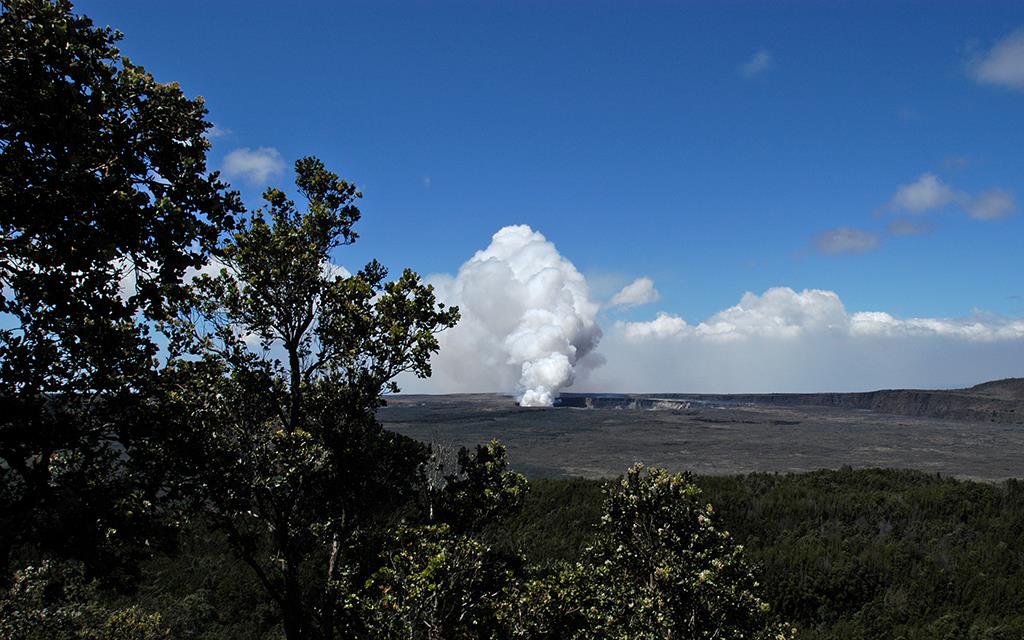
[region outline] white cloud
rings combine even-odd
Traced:
[[[616,293],[608,303],[608,307],[632,307],[639,306],[653,302],[659,299],[660,295],[651,279],[647,277],[640,277],[624,287]]]
[[[821,290],[797,291],[779,287],[760,294],[746,293],[738,304],[693,325],[665,311],[649,322],[617,322],[601,344],[608,365],[592,374],[583,389],[596,391],[665,392],[843,391],[882,388],[957,387],[991,379],[1024,375],[1024,320],[978,313],[966,318],[900,318],[883,311],[848,312],[836,292]]]
[[[777,287],[766,290],[761,296],[748,292],[741,298],[740,303],[713,316],[695,328],[698,335],[717,340],[756,335],[789,338],[797,337],[806,330],[828,331],[842,328],[846,310],[836,293],[823,290],[805,290],[799,293],[787,287]]]
[[[999,189],[991,189],[974,198],[967,199],[964,204],[965,209],[971,217],[980,220],[992,220],[1004,217],[1012,213],[1015,208],[1015,202],[1012,194],[1007,191]]]
[[[932,173],[924,173],[913,183],[900,185],[889,203],[889,208],[893,210],[904,211],[912,213],[919,213],[944,206],[957,199],[957,193]]]
[[[1012,214],[1016,207],[1014,197],[1008,190],[992,188],[974,197],[967,192],[955,190],[932,173],[924,173],[914,182],[901,185],[886,206],[886,210],[918,214],[954,203],[972,218],[979,220],[993,220]],[[895,235],[914,235],[930,230],[930,226],[914,224],[908,221],[896,221],[890,227],[890,234]]]
[[[111,263],[117,275],[119,282],[119,289],[118,293],[119,297],[123,302],[127,302],[130,298],[138,292],[138,268],[134,260],[127,256],[125,256],[116,260]],[[10,295],[5,284],[4,297]]]
[[[693,329],[680,317],[663,312],[659,312],[655,320],[644,322],[626,322],[620,321],[616,323],[616,328],[620,329],[629,340],[638,341],[650,339],[664,339],[680,337],[685,335]]]
[[[929,222],[917,222],[905,219],[896,219],[888,226],[888,233],[893,236],[909,236],[920,235],[931,232],[934,226]]]
[[[255,149],[244,147],[233,150],[225,157],[223,165],[223,173],[228,177],[241,178],[254,185],[262,185],[272,176],[279,174],[284,170],[285,164],[279,151],[271,147],[262,147]]]
[[[744,294],[739,303],[710,317],[697,325],[688,325],[683,319],[661,312],[655,320],[644,322],[620,322],[616,324],[626,338],[633,341],[656,339],[683,338],[715,342],[726,342],[760,337],[792,339],[815,334],[829,334],[835,336],[935,336],[987,342],[1009,339],[1024,339],[1024,320],[1010,320],[994,316],[960,319],[938,318],[915,318],[899,319],[885,312],[860,312],[849,314],[836,292],[824,290],[804,290],[799,293],[787,287],[770,288],[759,296],[750,292]]]
[[[740,72],[745,78],[752,78],[771,70],[775,67],[774,57],[771,52],[765,49],[760,49],[748,60],[738,67]]]
[[[218,276],[227,266],[218,258],[214,256],[210,256],[201,267],[197,268],[190,267],[186,269],[183,275],[183,281],[186,283],[191,283],[198,278],[205,275],[212,277]],[[321,266],[321,271],[325,278],[349,278],[352,274],[348,269],[341,265],[337,265],[329,260],[324,260]]]
[[[688,325],[683,319],[661,312],[653,322],[620,322],[615,325],[629,340],[638,341],[650,339],[693,338],[715,342],[727,342],[757,336],[779,338],[796,338],[808,331],[841,331],[846,325],[846,311],[836,293],[822,290],[805,290],[799,293],[789,288],[779,287],[769,289],[759,296],[750,292],[744,294],[739,303],[714,315],[697,325]]]
[[[813,241],[816,248],[819,252],[827,254],[860,253],[871,251],[878,248],[880,241],[877,235],[863,230],[844,227],[825,231],[815,236]]]
[[[186,269],[183,275],[183,281],[186,283],[191,283],[198,278],[205,275],[212,278],[218,276],[222,270],[227,266],[218,258],[214,256],[210,256],[199,268],[190,267]]]
[[[888,337],[905,336],[948,337],[971,341],[987,342],[1024,339],[1024,320],[988,317],[952,319],[944,318],[914,318],[900,319],[884,312],[859,312],[851,315],[849,319],[849,331],[851,336],[883,336]]]
[[[328,278],[333,279],[339,278],[344,279],[351,277],[351,272],[343,266],[334,263],[326,259],[322,264],[321,268],[323,275]]]
[[[230,129],[213,124],[206,132],[206,138],[210,140],[226,137],[232,135],[233,131]]]
[[[1018,29],[997,43],[987,52],[971,64],[970,69],[971,74],[976,81],[983,84],[1002,86],[1013,89],[1024,90],[1024,29]]]

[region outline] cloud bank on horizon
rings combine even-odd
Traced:
[[[457,327],[441,335],[441,351],[433,360],[434,376],[428,381],[402,380],[406,392],[515,392],[524,406],[548,406],[566,389],[617,392],[779,392],[848,391],[892,387],[957,387],[997,378],[1024,375],[1024,320],[977,312],[966,318],[901,318],[884,311],[848,311],[836,292],[816,289],[797,291],[787,287],[773,287],[759,295],[747,291],[737,304],[693,325],[675,313],[660,311],[650,320],[616,320],[596,352],[603,333],[598,324],[599,311],[643,306],[659,299],[652,279],[639,277],[603,305],[591,298],[585,277],[540,233],[525,225],[504,227],[454,275],[431,275],[440,300],[460,306],[464,318]]]
[[[887,388],[952,388],[969,386],[987,380],[1024,375],[1024,320],[977,312],[966,318],[901,318],[882,311],[849,312],[836,292],[823,290],[797,290],[777,286],[761,294],[745,293],[737,304],[693,325],[677,315],[661,311],[652,321],[616,321],[603,347],[609,366],[589,381],[593,388],[629,392],[706,392],[711,393],[853,391]]]

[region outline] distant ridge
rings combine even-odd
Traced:
[[[902,389],[847,393],[701,394],[562,394],[560,404],[567,407],[657,409],[683,409],[690,403],[699,405],[718,404],[724,405],[813,406],[865,410],[886,414],[1006,423],[1024,423],[1024,378],[1010,378],[982,383],[969,388],[950,390],[928,390]]]
[[[1024,378],[1007,378],[1005,379],[984,382],[964,390],[965,391],[983,395],[991,395],[1007,399],[1015,399],[1019,401],[1024,400]]]

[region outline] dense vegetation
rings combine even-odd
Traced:
[[[694,478],[722,522],[740,543],[764,582],[766,597],[784,617],[798,624],[801,639],[1016,639],[1024,635],[1024,487],[1017,480],[998,485],[967,482],[909,471],[847,470],[788,475],[760,475]],[[232,554],[226,541],[196,520],[183,532],[180,553],[157,556],[145,564],[137,591],[129,595],[105,591],[98,598],[108,608],[138,607],[139,615],[159,612],[172,637],[235,640],[279,637],[280,620],[272,601],[262,594],[250,570]],[[482,540],[500,552],[519,550],[537,574],[558,573],[559,563],[573,561],[592,540],[601,517],[605,481],[573,480],[534,480],[519,514],[483,532]]]
[[[284,637],[288,639],[658,638],[785,639],[793,630],[778,622],[734,539],[722,529],[689,476],[635,466],[606,492],[600,527],[574,561],[539,572],[513,550],[492,548],[483,533],[517,512],[529,488],[524,477],[508,469],[505,448],[496,441],[451,456],[380,427],[375,414],[400,373],[428,377],[438,334],[460,320],[411,269],[394,278],[375,260],[353,274],[332,264],[337,250],[358,240],[360,190],[311,156],[294,162],[294,200],[283,188],[267,187],[261,207],[249,211],[206,164],[208,122],[202,99],[188,98],[177,84],[162,84],[117,51],[118,32],[97,28],[65,0],[0,0],[0,403],[0,639],[153,640],[172,637]]]
[[[696,478],[722,522],[742,545],[764,581],[768,600],[809,639],[1007,639],[1024,637],[1024,486],[1014,479],[998,485],[955,480],[911,471],[845,469],[792,475],[761,474]],[[497,547],[520,549],[530,561],[541,564],[570,559],[585,545],[601,513],[601,481],[574,480],[534,480],[522,512],[501,527],[487,532]]]
[[[637,465],[608,485],[580,480],[534,482],[509,469],[504,447],[495,441],[455,454],[381,429],[375,415],[400,372],[427,377],[438,334],[459,320],[458,309],[445,308],[412,270],[393,280],[375,260],[353,275],[331,265],[333,252],[357,240],[360,191],[311,156],[294,163],[296,202],[282,189],[267,187],[263,206],[250,212],[206,164],[206,108],[174,84],[162,84],[117,51],[118,33],[95,27],[63,0],[0,0],[0,402],[0,639],[152,640],[174,638],[660,639],[699,638],[786,640],[800,624],[804,638],[1018,638],[1024,635],[1024,491],[1020,484],[982,485],[901,472],[849,471],[701,479]]]

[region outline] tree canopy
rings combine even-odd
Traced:
[[[458,322],[458,309],[444,306],[414,271],[406,269],[395,279],[375,260],[353,274],[333,263],[335,251],[356,241],[360,191],[312,156],[294,163],[298,205],[283,189],[267,188],[262,207],[246,213],[235,193],[207,168],[206,111],[201,99],[187,97],[176,84],[160,84],[116,49],[120,33],[96,27],[65,0],[0,0],[0,397],[7,409],[0,421],[0,630],[3,637],[164,638],[170,635],[158,612],[99,604],[103,593],[131,594],[143,559],[182,529],[208,531],[248,567],[288,640],[343,638],[431,638],[761,637],[775,630],[736,547],[713,523],[688,477],[632,469],[609,499],[602,534],[576,564],[539,574],[518,555],[487,546],[482,533],[518,510],[528,489],[525,478],[510,469],[506,450],[498,441],[460,451],[451,469],[431,446],[384,430],[375,418],[401,374],[429,377],[438,334]]]
[[[170,395],[180,417],[178,455],[187,462],[181,483],[194,492],[196,508],[207,511],[282,610],[287,637],[330,637],[340,623],[336,617],[349,572],[359,570],[357,537],[373,533],[365,528],[413,496],[420,486],[426,450],[422,445],[383,430],[374,418],[383,392],[397,390],[394,378],[403,372],[429,376],[429,358],[438,348],[436,333],[456,323],[459,311],[436,302],[431,288],[409,269],[389,283],[386,270],[374,261],[352,276],[331,264],[331,251],[358,238],[351,226],[359,219],[358,190],[312,157],[295,162],[295,184],[306,205],[302,211],[278,188],[265,191],[266,206],[246,216],[219,248],[213,274],[202,274],[193,285],[194,297],[167,326],[171,336]]]
[[[188,98],[176,84],[162,84],[117,51],[118,33],[94,26],[87,17],[74,15],[69,1],[3,0],[0,4],[0,366],[0,395],[6,409],[0,420],[0,568],[6,568],[15,552],[57,551],[86,560],[92,572],[119,566],[113,549],[134,538],[148,539],[145,527],[155,485],[136,472],[146,436],[141,426],[152,419],[144,400],[155,373],[157,348],[147,319],[161,319],[185,293],[182,276],[205,263],[208,252],[241,209],[238,199],[206,166],[206,110],[201,99]]]

